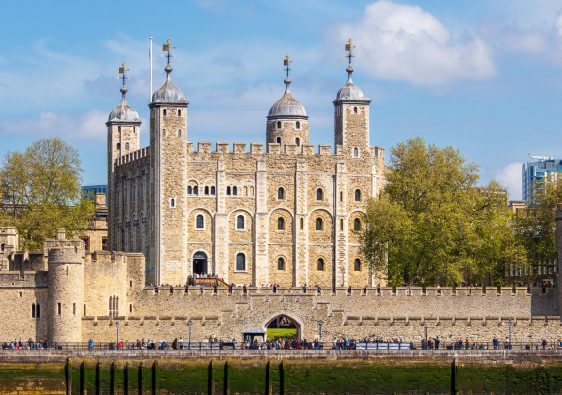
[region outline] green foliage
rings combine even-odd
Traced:
[[[470,283],[483,281],[501,283],[505,266],[513,262],[524,264],[525,252],[512,227],[511,211],[506,207],[506,192],[494,181],[482,189],[476,186],[478,179],[477,166],[467,163],[457,150],[451,147],[440,148],[434,145],[426,145],[421,137],[400,144],[391,151],[391,162],[386,174],[387,183],[379,199],[373,199],[369,202],[366,215],[367,225],[361,234],[363,254],[376,272],[387,270],[391,285],[412,284],[428,285],[439,284],[455,285],[463,282]]]
[[[280,338],[290,339],[298,337],[297,336],[297,328],[267,328],[267,339],[270,340],[274,340]]]
[[[64,227],[71,236],[76,232],[87,228],[89,221],[93,218],[94,208],[92,202],[81,200],[80,176],[82,172],[80,159],[76,150],[57,138],[37,140],[23,152],[10,152],[6,156],[0,172],[0,190],[2,198],[0,205],[0,226],[15,226],[19,231],[23,248],[32,249],[41,249],[45,238],[54,237],[58,228]]]
[[[555,219],[556,204],[562,201],[562,180],[558,179],[551,179],[545,182],[535,185],[532,190],[532,202],[527,209],[522,211],[516,218],[517,232],[525,246],[528,254],[528,261],[537,264],[552,263],[556,258]]]

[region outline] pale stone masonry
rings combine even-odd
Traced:
[[[384,180],[384,150],[369,144],[369,100],[353,82],[348,69],[348,82],[339,90],[334,101],[334,146],[320,145],[317,149],[309,143],[309,121],[305,109],[291,94],[287,77],[285,94],[271,108],[266,121],[266,143],[219,143],[200,142],[194,146],[188,139],[188,101],[171,80],[172,67],[167,64],[165,84],[154,93],[150,106],[150,146],[140,149],[139,116],[127,105],[124,91],[121,103],[111,114],[108,123],[108,167],[109,241],[111,250],[143,253],[146,258],[146,275],[148,284],[185,284],[191,274],[215,274],[229,283],[259,286],[274,283],[284,286],[371,286],[385,280],[375,278],[361,256],[358,232],[363,226],[367,200],[378,195]]]

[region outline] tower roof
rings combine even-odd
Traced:
[[[167,58],[167,64],[165,68],[166,76],[166,80],[162,87],[160,87],[157,91],[153,93],[152,98],[152,103],[170,103],[187,104],[187,100],[185,96],[182,91],[173,84],[171,78],[172,67],[170,63],[170,60],[173,56],[170,49],[176,48],[171,46],[171,41],[169,38],[163,46],[163,51],[167,52],[166,56]]]
[[[126,74],[127,70],[125,64],[122,64],[119,68],[119,73],[121,76],[122,81],[122,85],[120,89],[121,94],[122,94],[120,102],[111,112],[108,118],[108,122],[141,122],[140,116],[137,111],[130,107],[126,99],[126,94],[128,90],[125,83],[126,79]]]
[[[353,69],[351,60],[353,57],[352,51],[354,47],[351,37],[346,44],[345,49],[347,52],[348,62],[348,66],[346,70],[348,74],[348,78],[346,83],[337,93],[336,98],[333,102],[346,101],[361,101],[370,102],[370,99],[366,97],[361,89],[353,82],[352,77]]]
[[[271,106],[267,118],[270,119],[302,117],[306,118],[308,117],[304,106],[297,100],[293,96],[289,89],[291,82],[289,78],[289,72],[290,70],[289,65],[291,61],[288,54],[284,59],[284,64],[286,73],[286,77],[284,81],[286,87],[283,96]]]

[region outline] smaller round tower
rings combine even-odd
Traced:
[[[284,81],[286,88],[282,97],[271,106],[267,117],[266,138],[268,143],[275,143],[283,145],[290,144],[294,144],[300,147],[302,144],[309,144],[309,132],[308,117],[305,108],[292,95],[289,89],[291,82],[289,78],[290,65],[291,61],[288,55],[284,58],[286,77]]]
[[[83,240],[66,240],[64,230],[59,230],[55,241],[49,249],[48,254],[48,312],[47,316],[48,322],[48,341],[53,342],[82,342],[82,314],[84,302],[84,260],[85,252]]]

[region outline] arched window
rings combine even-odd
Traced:
[[[235,196],[237,196],[237,186],[233,186],[232,190],[232,194]]]
[[[354,220],[354,231],[360,231],[362,227],[361,219],[357,218]]]
[[[277,261],[277,269],[280,271],[284,271],[285,269],[285,259],[283,257],[279,257]]]
[[[182,136],[181,129],[178,129],[177,134],[178,137],[181,137]]]
[[[181,109],[178,109],[178,115],[180,118],[182,114]]]
[[[298,146],[300,146],[300,138],[297,137],[295,140],[295,144]]]
[[[300,121],[296,121],[296,129],[300,129],[301,127]]]
[[[316,230],[319,231],[323,230],[323,222],[322,218],[317,218],[316,221]]]
[[[280,200],[284,200],[285,198],[285,189],[283,187],[279,187],[277,191],[277,198]]]
[[[176,199],[172,198],[170,200],[170,206],[171,208],[175,208],[175,200]]]
[[[229,195],[231,195],[231,187],[229,186],[227,186],[226,190],[226,194]]]
[[[354,264],[354,271],[361,271],[361,260],[359,259],[355,259]]]
[[[353,148],[353,156],[355,157],[359,157],[359,149],[357,148]]]
[[[244,229],[245,227],[245,217],[242,215],[238,215],[236,225],[237,229]]]
[[[277,137],[276,139],[276,143],[279,144],[281,144],[281,137]]]
[[[209,195],[209,186],[205,186],[204,189],[204,193],[205,195]]]
[[[236,256],[236,270],[238,271],[242,271],[246,270],[246,263],[245,254],[243,253],[238,253]]]
[[[324,259],[322,258],[318,258],[317,263],[317,271],[323,271],[325,270],[325,266]]]
[[[130,148],[130,144],[127,142],[125,145],[125,149],[127,152]]]
[[[198,195],[198,187],[197,185],[193,187],[193,193],[194,195]]]
[[[196,216],[196,228],[199,229],[203,229],[204,227],[204,219],[203,215],[200,214]]]
[[[344,229],[344,220],[342,219],[340,219],[340,231],[343,231]]]
[[[285,228],[285,219],[283,217],[279,217],[277,221],[277,226],[278,230],[284,230]]]
[[[120,143],[117,143],[116,148],[118,150],[122,149],[121,148],[121,147]]]
[[[215,186],[211,186],[210,191],[211,195],[215,195],[216,191]]]
[[[167,114],[167,109],[163,109],[163,115],[166,116]]]
[[[41,316],[41,313],[40,304],[38,304],[40,303],[36,304],[36,317],[38,320]]]
[[[358,113],[358,108],[356,107],[354,107],[353,110],[354,113]]]
[[[356,201],[361,201],[361,191],[360,189],[356,189],[354,193],[355,202]]]
[[[282,127],[282,123],[281,121],[277,121],[276,125],[278,129],[281,129]]]
[[[193,191],[193,190],[192,186],[188,186],[187,189],[187,193],[188,195],[192,195]]]
[[[322,188],[317,188],[316,193],[316,200],[318,201],[322,201],[324,198],[324,193]]]
[[[32,318],[36,318],[36,306],[34,302],[32,305]]]
[[[5,245],[4,243],[0,243],[0,250],[2,253],[5,249]]]

